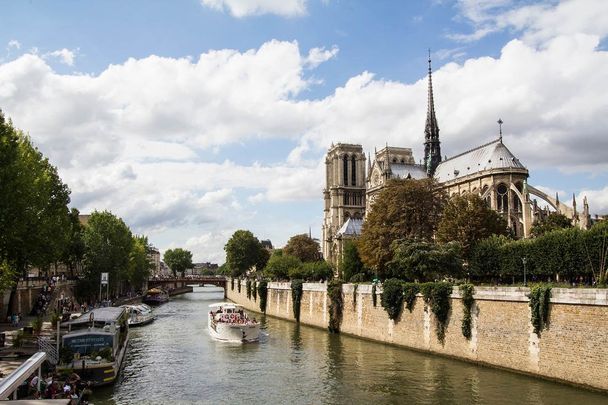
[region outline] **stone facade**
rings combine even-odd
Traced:
[[[608,391],[608,315],[608,289],[552,289],[549,326],[538,337],[532,329],[526,288],[508,287],[477,287],[472,313],[472,336],[469,341],[462,335],[461,326],[463,312],[461,297],[456,288],[451,298],[451,308],[444,343],[437,341],[434,317],[419,294],[411,314],[405,307],[396,322],[389,319],[378,298],[376,307],[372,306],[371,285],[358,285],[354,300],[354,285],[343,285],[344,307],[341,328],[342,333],[414,349],[438,354],[598,389]],[[327,292],[325,283],[305,284],[301,304],[301,324],[326,328],[329,320]],[[293,321],[290,283],[269,283],[267,307],[267,315]],[[246,298],[245,280],[239,293],[237,289],[231,290],[228,282],[227,297],[253,311],[259,311],[259,303]]]

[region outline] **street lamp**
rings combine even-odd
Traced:
[[[526,275],[526,268],[527,258],[523,256],[522,261],[524,269],[524,286],[527,286]]]

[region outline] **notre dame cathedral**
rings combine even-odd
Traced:
[[[585,197],[582,212],[578,213],[574,196],[571,207],[560,202],[558,196],[552,197],[526,183],[529,175],[527,168],[511,152],[502,141],[502,121],[498,120],[500,131],[497,139],[449,158],[442,159],[437,119],[435,114],[431,64],[429,57],[428,80],[428,103],[425,129],[424,156],[423,164],[416,164],[411,148],[387,146],[374,152],[373,163],[371,157],[366,158],[361,145],[339,143],[331,146],[326,156],[326,186],[324,190],[324,219],[322,227],[322,249],[324,258],[337,264],[341,259],[345,240],[355,238],[360,234],[365,216],[377,195],[391,178],[416,179],[434,177],[442,188],[450,195],[473,193],[480,195],[491,207],[505,217],[514,234],[520,238],[529,237],[533,221],[549,213],[549,207],[540,208],[536,199],[532,199],[531,195],[538,197],[554,210],[571,218],[574,225],[587,229],[590,225],[589,208]]]

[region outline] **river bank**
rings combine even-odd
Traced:
[[[377,297],[377,306],[373,305],[371,285],[359,285],[345,284],[343,288],[343,319],[341,325],[342,333],[376,341],[505,369],[602,391],[608,393],[608,353],[605,349],[608,345],[608,289],[554,289],[551,301],[550,323],[540,336],[533,332],[526,287],[476,287],[475,300],[471,313],[471,339],[465,338],[461,331],[463,308],[461,297],[456,288],[451,296],[451,308],[443,344],[435,335],[435,319],[424,304],[422,297],[418,296],[411,313],[405,308],[398,319],[391,321]],[[329,320],[326,283],[304,283],[299,319],[302,324],[326,328]],[[294,321],[290,283],[273,283],[268,283],[267,315]],[[253,311],[260,312],[258,301],[247,297],[245,280],[239,291],[236,279],[234,290],[228,282],[227,297]]]

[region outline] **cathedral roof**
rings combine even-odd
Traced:
[[[339,236],[345,235],[349,236],[353,236],[360,235],[363,223],[363,219],[355,218],[349,218],[342,226],[338,231],[337,234]]]
[[[422,165],[411,164],[397,163],[391,163],[390,168],[392,176],[403,179],[410,177],[414,179],[423,179],[428,177],[424,166]]]
[[[510,168],[517,169],[526,169],[524,165],[518,160],[502,142],[501,139],[498,139],[443,161],[437,167],[435,173],[435,178],[440,182],[445,182],[486,170],[497,169],[506,169]]]

